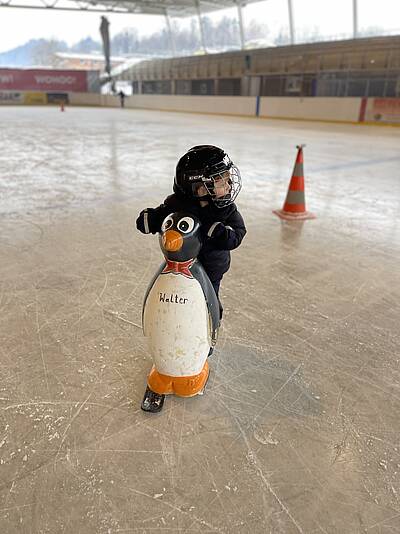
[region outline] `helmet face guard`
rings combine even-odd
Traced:
[[[237,197],[241,189],[241,177],[239,169],[235,165],[231,164],[230,168],[226,170],[202,177],[201,179],[193,184],[193,196],[199,199],[211,200],[217,208],[223,208],[233,203]]]
[[[174,184],[174,191],[182,194],[187,197],[199,200],[211,201],[216,207],[223,208],[233,203],[237,197],[241,189],[241,178],[239,169],[235,166],[227,154],[221,149],[212,145],[201,145],[192,148],[180,159],[177,166]]]

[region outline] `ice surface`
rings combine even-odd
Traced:
[[[0,108],[0,192],[1,204],[0,227],[0,533],[8,533],[241,533],[396,533],[400,531],[400,371],[400,234],[400,129],[244,119],[128,110],[69,108],[62,115],[57,108],[4,108]],[[223,328],[211,361],[211,377],[204,396],[192,399],[167,398],[162,414],[145,415],[139,408],[150,364],[140,328],[142,296],[161,259],[156,238],[135,232],[134,221],[141,208],[158,204],[170,191],[175,162],[191,145],[213,143],[225,148],[242,171],[244,186],[237,203],[248,225],[248,235],[233,256],[232,269],[223,281],[221,294],[225,309]],[[307,206],[318,218],[302,223],[285,223],[271,213],[282,207],[299,143],[307,143],[304,151]]]

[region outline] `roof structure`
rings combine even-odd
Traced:
[[[108,7],[117,4],[121,9],[125,9],[129,12],[147,14],[163,14],[167,13],[172,16],[181,17],[196,15],[199,6],[202,13],[210,12],[232,7],[237,7],[238,3],[236,0],[149,0],[99,0],[96,4]],[[257,1],[257,0],[241,1],[242,5]]]
[[[203,52],[207,53],[205,38],[204,22],[202,16],[208,12],[237,7],[241,48],[245,47],[245,41],[242,9],[246,4],[254,3],[260,0],[0,0],[0,7],[55,10],[96,12],[107,13],[162,15],[166,20],[172,57],[176,55],[176,50],[170,17],[188,17],[194,15],[198,17]],[[290,13],[291,11],[291,0],[287,0]],[[291,19],[291,34],[293,37],[292,23]],[[103,17],[103,23],[107,19]]]
[[[199,10],[203,13],[239,6],[243,7],[247,4],[255,2],[260,0],[82,0],[0,0],[0,7],[8,7],[53,10],[103,12],[141,14],[166,15],[177,17],[184,17],[196,15]]]

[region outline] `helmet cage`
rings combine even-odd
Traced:
[[[242,187],[240,171],[233,163],[228,169],[225,169],[207,176],[202,176],[192,184],[192,188],[193,196],[199,198],[210,199],[216,207],[223,208],[233,203],[237,197]],[[221,197],[218,191],[225,182],[229,185],[229,190],[223,195]],[[199,195],[198,190],[201,185],[204,186],[207,193],[206,195]]]

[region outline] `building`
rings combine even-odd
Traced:
[[[57,52],[55,55],[55,67],[63,69],[93,70],[105,71],[105,60],[103,55],[99,53],[86,54]],[[126,61],[126,58],[120,57],[111,57],[110,60],[112,68],[122,64]]]

